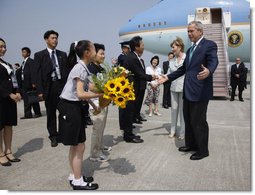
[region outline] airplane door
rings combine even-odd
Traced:
[[[221,8],[211,8],[211,14],[212,22],[213,24],[218,23],[222,23],[222,12]]]

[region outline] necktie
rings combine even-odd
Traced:
[[[55,72],[56,68],[56,62],[55,55],[55,51],[53,50],[51,54],[51,60],[53,65],[53,69]]]
[[[143,68],[144,70],[145,68],[145,67],[143,59],[139,58],[140,61]]]
[[[189,54],[189,62],[190,62],[193,55],[194,50],[196,46],[196,44],[194,43],[191,48]]]
[[[24,79],[24,73],[25,61],[23,61],[21,67],[22,72],[21,70],[22,74],[21,75],[23,81]]]
[[[55,53],[54,49],[51,54],[51,59],[53,66],[53,73],[52,77],[55,79],[60,79],[60,76],[58,66],[56,62]]]

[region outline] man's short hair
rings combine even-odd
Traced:
[[[58,32],[57,32],[53,30],[49,30],[47,31],[46,31],[44,35],[44,39],[48,39],[52,33],[53,34],[56,35],[58,37],[59,36]]]

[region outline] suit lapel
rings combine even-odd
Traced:
[[[199,54],[202,48],[203,43],[205,42],[205,38],[203,38],[200,42],[195,49],[195,50],[192,57],[190,62],[189,63],[190,66],[194,60],[195,59],[197,54]],[[189,50],[189,54],[190,56],[190,48]],[[189,60],[189,56],[188,57]]]

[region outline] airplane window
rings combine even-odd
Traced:
[[[155,23],[154,21],[153,26],[156,26],[156,22]]]
[[[149,22],[148,24],[149,28],[151,25]]]
[[[138,29],[139,28],[142,26],[138,25]]]
[[[167,25],[167,22],[165,20],[164,25]]]
[[[143,24],[143,28],[144,27],[147,25]]]
[[[161,24],[161,22],[159,22],[159,27]]]

